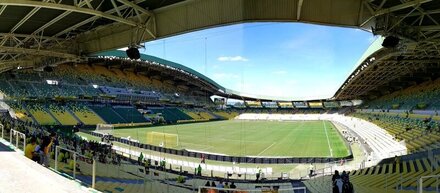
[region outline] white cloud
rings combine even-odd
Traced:
[[[277,71],[273,71],[272,74],[279,75],[284,75],[288,73],[287,71],[283,70],[279,70]]]
[[[227,61],[237,62],[236,61],[244,62],[248,61],[248,59],[244,57],[240,56],[220,56],[222,57],[218,57],[217,60],[220,61],[224,62]]]

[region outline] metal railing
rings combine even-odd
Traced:
[[[1,138],[4,139],[4,125],[2,124],[0,124],[1,132]]]
[[[26,145],[26,135],[23,133],[13,129],[11,129],[10,132],[10,138],[9,140],[10,144],[13,144],[13,136],[15,136],[15,146],[17,149],[21,149],[19,147],[19,142],[20,140],[19,138],[20,136],[22,140],[23,138],[23,152],[24,152]]]
[[[72,167],[73,172],[72,175],[73,179],[76,179],[77,160],[77,157],[82,157],[86,159],[91,159],[83,155],[82,155],[72,150],[67,149],[59,146],[56,146],[55,149],[55,164],[54,168],[57,172],[58,170],[58,161],[59,163],[58,157],[60,150],[62,150],[71,153],[73,157],[72,159],[73,161],[73,169]],[[94,188],[95,188],[96,176],[96,162],[94,158],[90,160],[92,160],[92,182],[91,187]]]
[[[439,181],[440,175],[431,175],[427,176],[423,176],[419,178],[418,182],[417,193],[422,193],[424,192],[424,188],[423,185],[424,179],[426,179],[435,178],[436,182],[435,191],[437,193],[439,193]],[[431,193],[432,193],[432,191],[428,191]]]

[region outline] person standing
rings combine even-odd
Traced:
[[[334,193],[342,193],[342,190],[343,182],[340,176],[338,171],[336,170],[335,169],[335,173],[332,177],[332,186],[333,184],[332,191]]]
[[[205,164],[205,154],[201,154],[201,163],[204,164]]]
[[[261,174],[261,168],[259,167],[257,167],[256,176],[256,182],[260,182],[259,181]]]
[[[352,193],[354,192],[352,183],[349,180],[349,179],[348,175],[346,175],[342,177],[343,184],[342,187],[342,193]]]
[[[51,136],[47,136],[43,137],[42,143],[39,150],[40,152],[40,164],[41,164],[46,167],[50,166],[49,165],[49,157],[50,149],[53,143],[52,134]]]
[[[34,137],[32,137],[29,144],[26,145],[25,150],[25,156],[30,159],[35,160],[33,159],[35,155],[36,155],[34,151],[35,151],[35,147],[37,146],[36,142],[36,138]]]
[[[143,161],[144,157],[142,152],[141,152],[139,157],[138,158],[138,165],[142,165],[141,164]]]
[[[200,164],[199,164],[197,168],[197,175],[199,176],[203,175],[200,173],[202,172],[202,168]]]

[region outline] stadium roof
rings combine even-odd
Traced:
[[[153,56],[142,54],[141,55],[140,61],[133,60],[133,61],[127,58],[125,51],[115,50],[113,51],[108,51],[91,54],[90,57],[98,57],[102,58],[109,57],[107,58],[115,57],[119,59],[128,60],[131,62],[138,62],[143,61],[141,62],[155,63],[168,66],[169,67],[182,70],[187,73],[191,74],[197,77],[201,81],[203,81],[211,85],[211,88],[205,88],[211,92],[211,93],[216,95],[238,99],[250,100],[273,101],[300,101],[287,97],[283,97],[267,96],[245,93],[226,88],[222,86],[213,80],[206,76],[192,69],[181,64],[160,58]],[[313,100],[322,100],[320,99],[310,99]]]
[[[338,100],[353,99],[373,99],[383,95],[388,94],[394,91],[403,89],[410,86],[418,84],[424,81],[433,80],[440,77],[440,46],[440,42],[436,41],[432,41],[406,42],[395,48],[386,48],[382,47],[383,38],[378,38],[366,51],[359,61],[357,66],[338,90],[333,98]]]
[[[402,37],[401,45],[398,52],[380,49],[377,54],[382,54],[379,61],[394,63],[394,67],[388,70],[399,68],[404,64],[407,71],[416,70],[416,77],[426,75],[417,71],[430,70],[422,66],[431,65],[437,59],[440,34],[440,1],[436,0],[339,0],[335,1],[321,0],[219,0],[166,0],[158,1],[136,0],[68,0],[59,1],[51,0],[0,0],[0,72],[20,67],[39,67],[69,62],[82,62],[87,60],[87,55],[116,48],[139,45],[141,42],[207,28],[243,22],[269,21],[301,22],[360,28],[383,36],[392,35]],[[355,87],[352,80],[349,86],[339,90],[335,97],[339,99],[369,95],[359,86]],[[397,55],[403,55],[405,61],[389,61]],[[391,75],[398,80],[403,73],[396,73]],[[365,89],[374,93],[373,85]],[[364,82],[358,85],[368,84]]]

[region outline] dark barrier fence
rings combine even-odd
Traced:
[[[111,136],[109,140],[121,143],[140,148],[168,154],[183,156],[187,157],[200,158],[205,154],[205,159],[217,161],[229,162],[244,163],[267,164],[277,164],[300,163],[332,163],[344,159],[352,159],[354,155],[350,154],[349,156],[339,158],[317,157],[279,157],[254,157],[232,156],[228,156],[218,155],[206,153],[193,152],[185,150],[179,150],[157,146],[136,142],[135,142],[117,137]],[[102,138],[104,136],[103,134],[89,131],[82,131],[91,135]]]

